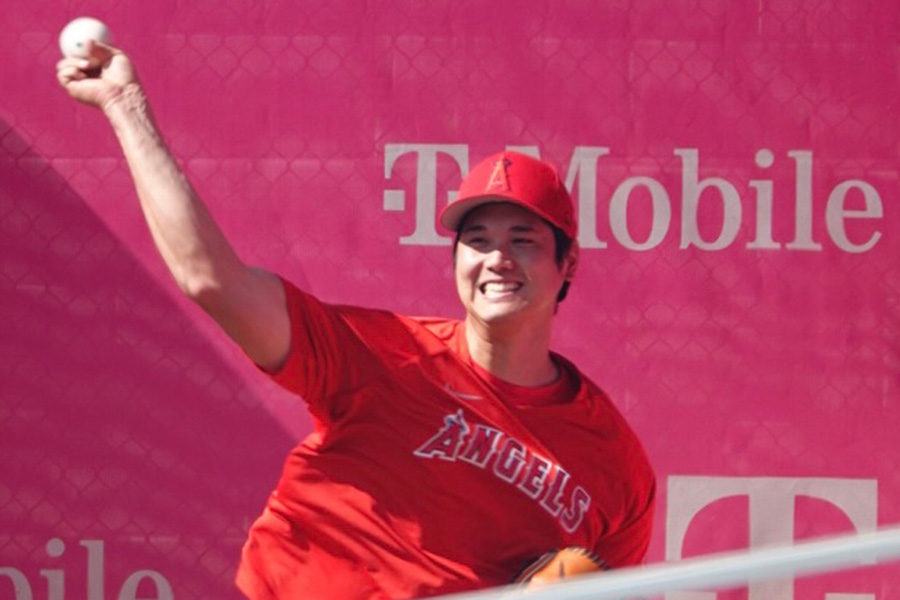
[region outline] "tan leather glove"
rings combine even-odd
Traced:
[[[587,549],[579,547],[568,547],[563,549],[546,553],[530,565],[515,579],[515,583],[520,583],[525,587],[558,581],[568,578],[607,569],[604,563],[595,555]]]

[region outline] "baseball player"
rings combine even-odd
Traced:
[[[265,374],[306,400],[315,430],[288,455],[281,478],[244,545],[236,584],[251,599],[379,600],[422,597],[524,581],[559,577],[583,569],[613,568],[641,563],[650,539],[655,479],[639,441],[605,394],[570,362],[549,349],[553,318],[577,269],[578,251],[572,203],[554,168],[538,159],[507,151],[477,164],[462,183],[457,199],[441,213],[441,222],[456,234],[453,251],[456,286],[466,319],[414,318],[379,310],[326,304],[273,273],[243,264],[173,160],[156,126],[132,63],[121,51],[95,42],[90,50],[100,69],[81,59],[66,58],[58,64],[58,81],[73,98],[103,110],[121,143],[153,240],[180,288],[209,314]]]

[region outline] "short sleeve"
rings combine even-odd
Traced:
[[[302,397],[316,416],[330,421],[341,408],[332,403],[346,390],[357,386],[371,360],[369,353],[355,330],[348,325],[339,307],[322,302],[313,296],[300,290],[286,280],[282,280],[284,286],[291,327],[291,343],[288,356],[281,368],[268,374],[276,383]]]

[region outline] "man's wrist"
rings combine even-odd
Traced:
[[[112,125],[115,132],[121,141],[140,131],[149,132],[155,132],[155,128],[151,114],[148,101],[139,83],[132,83],[122,87],[116,95],[103,102],[102,109]]]
[[[101,102],[101,108],[108,118],[113,121],[119,118],[136,114],[146,114],[148,107],[147,100],[143,90],[138,82],[125,84],[115,92]]]

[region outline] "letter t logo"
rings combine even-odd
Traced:
[[[794,541],[795,503],[797,497],[804,496],[822,500],[841,510],[848,518],[858,532],[874,531],[877,526],[877,480],[807,478],[750,478],[671,476],[668,478],[666,536],[666,560],[680,560],[688,527],[700,511],[717,500],[737,496],[744,496],[749,498],[749,543],[751,548],[767,544],[788,544]],[[793,581],[781,581],[751,583],[747,600],[793,600]],[[667,600],[715,600],[716,593],[689,593],[667,594]],[[860,594],[853,599],[870,598]],[[851,600],[845,593],[842,599]]]
[[[386,144],[385,149],[385,179],[391,179],[397,158],[407,154],[414,154],[417,158],[415,177],[415,230],[411,235],[400,238],[400,243],[406,245],[416,245],[449,246],[452,240],[441,235],[436,231],[437,199],[437,165],[439,155],[446,155],[453,159],[463,175],[468,172],[468,146],[460,144]],[[386,189],[383,195],[383,209],[391,211],[402,211],[406,209],[406,193],[400,189]]]

